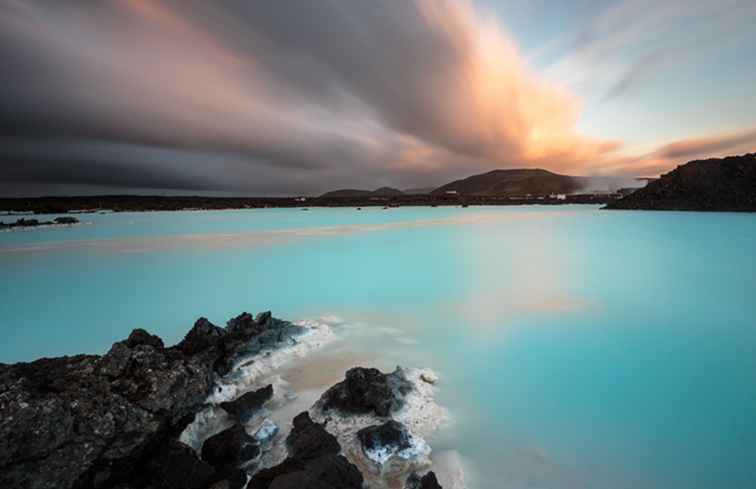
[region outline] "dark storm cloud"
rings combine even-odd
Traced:
[[[251,192],[259,194],[314,193],[338,186],[425,185],[490,167],[547,165],[554,169],[574,169],[616,146],[575,135],[574,129],[579,113],[579,101],[530,74],[510,39],[463,1],[292,0],[271,2],[118,0],[110,2],[56,2],[0,0],[0,57],[5,65],[0,76],[0,176],[7,181]]]

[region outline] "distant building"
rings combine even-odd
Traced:
[[[567,197],[566,194],[552,194],[549,196],[551,199],[562,200],[566,200]]]
[[[458,193],[458,191],[454,190],[447,190],[445,193],[445,194],[450,195],[457,195]]]

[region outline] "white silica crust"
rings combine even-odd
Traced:
[[[265,349],[250,357],[240,358],[230,372],[222,378],[218,379],[206,401],[209,406],[197,414],[193,422],[189,424],[181,434],[178,440],[199,451],[207,438],[232,426],[235,421],[218,405],[222,402],[230,401],[249,391],[263,387],[261,380],[287,363],[298,359],[334,340],[336,336],[330,326],[324,322],[312,320],[303,320],[293,324],[304,328],[301,334],[291,337],[284,343]],[[283,388],[286,381],[277,376],[267,381],[274,385],[273,403],[280,403],[287,390]],[[255,430],[261,419],[255,417],[245,426],[250,434],[256,435]],[[275,436],[274,431],[268,438]]]
[[[324,423],[327,430],[338,438],[344,454],[362,473],[369,489],[403,488],[407,477],[413,472],[423,472],[429,469],[431,465],[430,454],[432,449],[424,439],[438,429],[450,424],[451,420],[448,410],[435,402],[435,383],[439,378],[431,369],[403,369],[405,377],[413,386],[413,390],[404,397],[404,406],[390,417],[405,425],[410,433],[410,447],[403,450],[397,450],[397,447],[383,447],[374,450],[364,451],[356,433],[364,428],[384,423],[387,418],[380,418],[374,415],[361,415],[341,414],[334,411],[322,412],[317,404],[310,411],[311,416],[316,422]]]
[[[207,400],[208,404],[217,404],[221,402],[233,400],[245,392],[250,390],[257,380],[284,366],[287,362],[298,359],[334,340],[335,336],[331,327],[327,323],[311,320],[303,320],[293,324],[305,328],[304,333],[288,339],[285,345],[280,345],[270,349],[266,349],[248,358],[243,357],[238,360],[230,373],[217,381],[216,385]]]

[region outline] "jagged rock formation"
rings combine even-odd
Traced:
[[[246,393],[234,400],[220,403],[220,407],[228,413],[234,416],[241,422],[245,422],[269,400],[273,397],[273,386],[269,384],[265,387],[259,389],[255,391],[251,391]]]
[[[434,472],[430,471],[422,477],[414,473],[408,478],[406,485],[406,489],[442,489],[442,486],[438,482]]]
[[[734,156],[721,159],[713,159],[692,161],[683,165],[655,180],[650,182],[646,186],[623,198],[608,204],[606,209],[649,210],[720,211],[741,211],[756,212],[756,153]]]
[[[194,451],[175,440],[202,407],[217,377],[228,372],[238,356],[288,338],[298,328],[264,313],[255,320],[248,314],[232,320],[229,328],[217,327],[204,318],[199,319],[181,342],[173,347],[165,348],[161,339],[142,330],[134,330],[126,340],[115,343],[105,356],[81,355],[0,366],[0,487],[23,489],[136,488],[199,488],[230,474],[225,468],[220,474],[213,466],[198,459]],[[243,455],[231,461],[232,465],[250,454],[245,451]]]
[[[340,454],[341,448],[335,437],[326,431],[323,426],[312,421],[308,413],[304,412],[295,417],[292,430],[287,438],[289,457],[280,464],[273,467],[260,470],[250,480],[246,489],[362,489],[363,477],[356,467]]]
[[[404,377],[400,368],[389,374],[384,374],[377,369],[356,367],[347,371],[345,380],[331,387],[322,397],[320,401],[321,408],[325,411],[336,409],[347,413],[360,414],[367,414],[372,413],[380,417],[386,417],[403,406],[405,395],[412,390],[412,386]]]

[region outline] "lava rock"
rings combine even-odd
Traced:
[[[126,346],[129,348],[134,348],[141,345],[148,345],[158,349],[163,349],[164,345],[162,340],[159,336],[153,335],[142,329],[134,329],[131,333],[126,341]]]
[[[232,364],[240,354],[248,355],[245,347],[255,336],[231,336],[205,319],[200,319],[179,345],[165,349],[161,339],[143,330],[135,330],[125,341],[116,342],[104,356],[88,355],[41,359],[33,362],[8,365],[0,364],[0,487],[27,489],[68,489],[132,487],[153,489],[204,482],[208,473],[207,464],[176,443],[176,439],[204,405],[218,375]],[[229,457],[233,462],[256,456],[257,441],[249,439]],[[166,464],[182,468],[180,472],[192,475],[191,482],[181,483],[181,474],[157,468]],[[219,473],[216,467],[213,482],[232,473]]]
[[[390,374],[385,374],[374,368],[355,367],[347,371],[345,380],[335,385],[323,394],[319,402],[320,407],[325,411],[332,409],[337,409],[346,413],[363,414],[373,413],[380,417],[388,417],[403,406],[405,397],[412,389],[412,385],[405,377],[400,367]]]
[[[415,473],[411,474],[407,481],[406,485],[406,489],[442,489],[442,486],[438,482],[435,474],[432,471],[427,473],[421,477]]]
[[[176,440],[172,440],[167,445],[167,449],[159,454],[147,467],[150,474],[149,480],[158,487],[166,489],[203,489],[214,479],[215,470],[210,465],[198,459],[195,451],[188,446]]]
[[[220,407],[228,413],[234,416],[243,423],[249,420],[254,413],[261,409],[265,402],[271,399],[273,395],[273,388],[270,384],[258,390],[248,392],[233,401],[224,402],[220,403]]]
[[[210,437],[203,443],[201,451],[201,459],[216,467],[223,467],[227,466],[236,467],[254,459],[259,455],[260,451],[259,445],[253,437],[246,433],[245,429],[240,425],[236,424],[230,428]]]
[[[341,448],[336,438],[325,430],[323,426],[313,421],[306,411],[294,417],[292,430],[286,440],[290,456],[279,465],[261,470],[252,476],[246,489],[362,489],[363,478],[359,470],[344,457],[339,454]]]
[[[334,455],[339,453],[341,448],[335,436],[327,432],[323,426],[315,422],[310,418],[309,414],[305,411],[296,416],[293,421],[293,427],[286,441],[289,451],[290,457],[306,461],[330,454]]]
[[[217,347],[226,334],[226,330],[214,325],[204,317],[197,320],[192,328],[178,346],[185,355],[193,355],[198,353],[211,347]]]
[[[410,436],[408,430],[403,424],[393,420],[390,420],[383,424],[367,427],[358,431],[357,435],[364,451],[372,451],[384,449],[390,449],[394,451],[402,450],[410,447]]]

